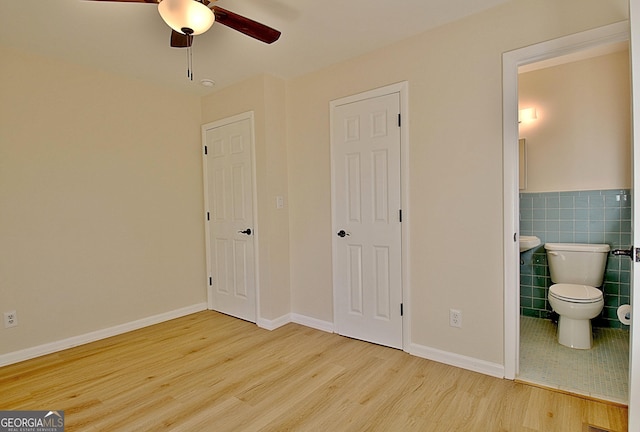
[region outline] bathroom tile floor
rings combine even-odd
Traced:
[[[629,364],[629,331],[614,329],[594,328],[594,342],[591,350],[578,350],[565,347],[558,343],[556,333],[557,326],[549,320],[520,316],[520,372],[517,380],[618,403],[627,404]]]

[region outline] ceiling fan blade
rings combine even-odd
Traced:
[[[269,44],[273,43],[279,39],[281,32],[265,25],[235,13],[214,5],[211,7],[214,12],[215,16],[217,22],[263,42]]]
[[[191,46],[193,41],[193,35],[186,35],[176,31],[172,29],[171,37],[170,46],[176,48],[187,48]]]

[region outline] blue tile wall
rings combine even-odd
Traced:
[[[612,249],[627,248],[631,245],[631,192],[627,189],[582,191],[536,193],[520,193],[520,235],[535,235],[541,239],[542,245],[536,248],[521,254],[520,279],[520,303],[521,315],[543,318],[552,317],[552,310],[547,299],[548,288],[551,284],[545,251],[543,246],[547,242],[580,243],[605,243],[610,245]],[[601,316],[591,321],[595,327],[628,328],[617,320],[617,309],[619,305],[630,303],[630,294],[631,262],[628,258],[609,255],[606,268],[605,279],[603,286],[605,306]]]

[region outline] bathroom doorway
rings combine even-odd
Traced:
[[[519,120],[520,155],[522,159],[520,193],[520,236],[537,236],[541,241],[540,245],[520,253],[520,365],[518,379],[533,383],[571,391],[595,398],[626,403],[628,390],[629,326],[621,323],[616,314],[619,307],[630,303],[631,262],[627,257],[608,256],[603,289],[605,304],[602,313],[591,321],[593,325],[594,342],[591,350],[577,350],[564,347],[555,342],[557,317],[547,300],[550,281],[544,243],[574,243],[607,244],[613,249],[627,249],[631,244],[631,204],[630,87],[628,42],[620,42],[519,67],[518,96],[520,112],[524,114]]]
[[[586,139],[580,138],[562,159],[558,154],[545,161],[543,140],[550,140],[541,132],[543,121],[560,118],[559,103],[535,106],[535,97],[518,93],[519,81],[540,81],[544,75],[573,68],[585,61],[586,50],[598,50],[586,56],[595,59],[624,51],[620,47],[628,42],[628,23],[620,23],[505,54],[503,58],[505,85],[505,360],[506,378],[515,378],[593,397],[626,403],[628,373],[623,372],[614,378],[603,376],[594,380],[622,388],[622,392],[610,395],[605,391],[576,388],[583,377],[572,375],[576,370],[576,359],[570,356],[581,352],[556,352],[555,328],[546,297],[546,288],[550,284],[543,242],[609,243],[617,248],[631,246],[631,234],[622,235],[619,214],[615,239],[596,223],[589,220],[589,191],[594,194],[593,203],[603,202],[602,209],[592,211],[594,215],[602,211],[601,223],[605,225],[605,212],[611,219],[613,210],[605,209],[605,203],[617,203],[618,211],[625,212],[626,225],[631,231],[631,188],[628,169],[626,184],[617,183],[613,186],[594,175],[590,180],[580,179],[580,175],[573,176],[578,185],[551,179],[567,172],[580,172],[589,162],[570,156],[571,152],[585,152]],[[615,318],[609,314],[621,300],[629,303],[631,262],[615,262],[618,271],[617,280],[608,280],[616,289],[608,288],[610,295],[607,312],[595,326],[611,325]],[[615,369],[610,365],[628,367],[628,335],[617,346],[623,345],[622,355],[608,364],[589,365],[586,380],[594,375],[593,370]],[[518,235],[539,235],[543,244],[521,255],[518,246]],[[516,108],[536,108],[535,121],[530,123],[518,123]],[[574,127],[585,119],[569,116],[563,119],[562,126],[566,128]],[[627,291],[620,290],[619,270],[626,265]],[[595,155],[596,169],[604,167],[603,154]],[[597,331],[599,338],[610,329],[620,332],[616,324]],[[520,147],[510,148],[506,141],[517,142],[519,137],[525,140]],[[583,357],[595,357],[600,362],[599,353],[582,351]],[[622,162],[629,164],[631,151],[629,147]],[[578,209],[567,204],[577,202],[585,208]],[[557,381],[554,375],[571,379],[563,382]],[[581,90],[587,94],[594,88],[587,86]],[[518,186],[523,179],[525,184],[521,192]],[[553,151],[562,151],[556,142]],[[527,174],[522,180],[518,177],[523,171]],[[563,159],[565,165],[553,166]],[[626,141],[630,143],[628,124]],[[524,285],[521,298],[520,279]],[[565,180],[571,181],[572,175],[566,175]],[[558,65],[559,60],[565,62],[566,66]],[[577,198],[581,191],[586,198]],[[518,156],[524,156],[518,165]],[[574,219],[577,211],[580,221]],[[569,365],[563,371],[562,364]],[[569,141],[565,136],[560,141]]]

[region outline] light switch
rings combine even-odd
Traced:
[[[278,209],[282,209],[284,206],[284,197],[282,196],[276,196],[276,208]]]

